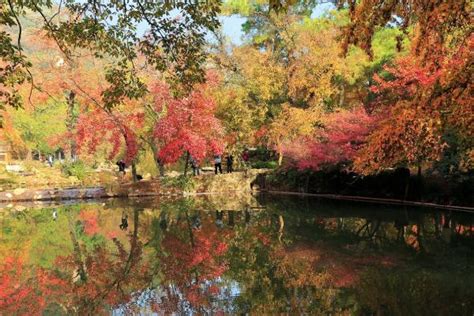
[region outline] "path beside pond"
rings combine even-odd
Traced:
[[[247,172],[236,172],[228,174],[222,174],[210,176],[206,175],[191,178],[189,182],[192,186],[185,188],[170,184],[166,185],[159,180],[143,180],[135,183],[127,182],[121,182],[93,187],[74,187],[38,189],[18,188],[11,190],[0,192],[0,202],[6,202],[31,201],[48,201],[63,200],[86,199],[95,199],[117,197],[126,197],[159,196],[163,195],[170,196],[180,196],[189,194],[234,192],[251,191],[251,186],[260,174],[266,173],[266,170],[251,170]]]

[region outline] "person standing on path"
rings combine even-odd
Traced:
[[[195,176],[200,175],[200,170],[199,165],[196,160],[192,157],[191,157],[190,161],[193,172],[194,177]]]
[[[123,173],[123,175],[125,175],[125,171],[126,165],[124,161],[123,160],[119,160],[116,164],[119,168],[119,173]]]
[[[218,169],[221,175],[222,173],[222,160],[220,155],[216,155],[214,156],[215,168],[215,172],[216,176],[218,173]]]
[[[228,154],[226,158],[226,161],[227,173],[232,173],[233,171],[233,156],[230,154]]]

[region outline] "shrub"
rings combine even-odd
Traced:
[[[273,169],[277,168],[277,162],[275,161],[258,161],[252,164],[252,168],[259,169]]]
[[[160,184],[164,187],[171,187],[180,189],[184,191],[188,191],[193,189],[195,187],[195,183],[193,177],[181,175],[177,177],[167,177],[162,179]]]
[[[75,161],[75,162],[63,164],[61,168],[62,172],[67,176],[72,176],[76,177],[80,180],[84,180],[87,174],[87,168],[85,164],[83,162],[79,161]]]

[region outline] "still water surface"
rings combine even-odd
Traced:
[[[183,315],[236,314],[385,315],[474,315],[474,215],[428,209],[295,197],[249,196],[209,196],[171,200],[114,200],[53,206],[4,208],[0,210],[0,315],[87,315],[174,314]]]

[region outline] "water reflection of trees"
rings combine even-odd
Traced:
[[[71,239],[74,246],[72,255],[57,258],[56,263],[57,272],[62,276],[73,276],[69,286],[63,289],[66,300],[63,305],[70,311],[80,314],[96,314],[103,311],[103,306],[114,306],[133,299],[135,290],[145,286],[149,283],[149,266],[142,259],[142,244],[138,237],[140,209],[129,210],[133,215],[132,228],[128,236],[128,246],[116,238],[112,238],[113,246],[104,242],[97,241],[96,236],[87,236],[81,226],[81,222],[74,223],[71,214],[67,214]],[[91,247],[87,247],[87,242],[92,243]]]
[[[0,299],[0,307],[16,310],[18,314],[24,314],[20,311],[25,307],[25,314],[41,314],[45,310],[57,314],[76,314],[85,315],[105,312],[104,306],[114,306],[131,300],[137,288],[145,287],[149,282],[148,266],[142,262],[142,247],[138,238],[139,218],[139,210],[133,210],[133,227],[128,237],[130,245],[126,248],[122,241],[112,238],[113,247],[104,243],[104,239],[98,238],[96,233],[89,237],[83,222],[73,220],[76,212],[66,209],[61,211],[66,219],[64,228],[69,232],[72,253],[56,257],[52,269],[44,269],[38,266],[28,267],[22,259],[16,259],[16,266],[8,265],[3,266],[3,274],[15,280],[9,282],[17,286],[16,294],[8,292],[8,296],[17,296],[17,300],[12,302],[7,300]],[[28,309],[33,305],[44,309],[38,309],[36,313]],[[88,224],[93,224],[98,218],[88,218]],[[27,275],[17,272],[29,269]],[[37,302],[46,302],[41,305]],[[26,297],[23,293],[29,293]]]
[[[295,228],[290,234],[302,233],[307,235],[308,239],[313,239],[319,236],[341,238],[346,236],[349,241],[365,242],[374,246],[391,246],[395,244],[402,244],[417,251],[425,252],[442,245],[450,247],[455,243],[463,243],[470,245],[474,231],[473,226],[473,217],[467,214],[444,211],[415,208],[409,208],[401,206],[384,206],[353,202],[349,204],[336,201],[312,200],[309,205],[307,200],[301,200],[292,198],[278,200],[273,206],[271,200],[267,204],[271,207],[280,208],[289,220],[289,225]]]
[[[472,252],[474,248],[473,229],[473,216],[468,214],[399,207],[387,207],[385,214],[380,207],[374,207],[374,211],[363,205],[353,205],[323,202],[315,200],[311,206],[293,199],[276,202],[273,207],[283,209],[289,236],[299,234],[302,238],[313,243],[321,241],[331,244],[331,249],[325,253],[327,257],[337,256],[339,263],[344,263],[344,253],[350,253],[349,263],[353,263],[350,271],[355,277],[344,287],[354,288],[352,300],[357,301],[357,305],[351,306],[363,314],[393,314],[397,315],[414,314],[471,314],[474,310],[474,298],[472,294],[473,275],[472,267],[473,261]],[[327,269],[328,273],[333,276],[338,274],[336,263],[335,269]],[[331,283],[337,286],[338,282],[333,278]],[[446,303],[448,297],[452,298],[451,304]]]
[[[0,309],[28,311],[75,314],[100,314],[115,310],[119,312],[134,312],[191,313],[206,314],[219,312],[236,313],[331,313],[354,312],[392,314],[409,311],[411,304],[424,304],[429,300],[439,300],[453,291],[459,294],[454,302],[470,308],[474,305],[464,285],[457,283],[462,275],[472,275],[472,217],[456,213],[434,212],[397,208],[371,210],[365,206],[328,204],[323,202],[291,199],[261,201],[256,205],[245,204],[238,210],[218,209],[216,204],[194,199],[176,201],[106,208],[95,206],[60,211],[58,222],[61,239],[55,242],[68,242],[67,251],[53,260],[51,265],[30,264],[20,256],[9,258],[0,269],[4,278],[0,280]],[[125,234],[118,229],[123,211],[129,216],[130,226]],[[419,294],[396,297],[406,284]],[[27,217],[31,220],[47,221],[32,210]],[[29,305],[36,300],[41,303],[35,310]],[[22,217],[14,218],[15,224],[26,222]],[[422,284],[430,284],[430,291],[421,290]],[[402,303],[406,305],[405,311],[396,306]],[[437,268],[427,269],[426,263]],[[451,275],[445,281],[442,275]]]

